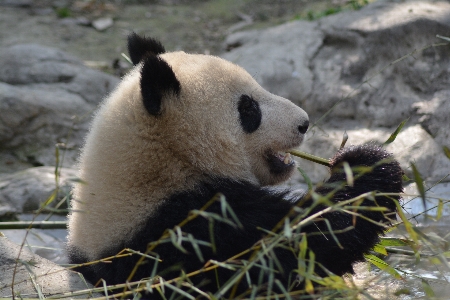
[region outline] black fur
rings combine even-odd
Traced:
[[[313,203],[309,195],[287,202],[287,192],[277,192],[245,182],[238,182],[228,179],[216,179],[209,183],[200,183],[194,190],[170,196],[159,206],[156,213],[150,216],[145,226],[134,233],[134,237],[130,243],[119,241],[100,257],[107,257],[115,254],[124,248],[131,248],[138,251],[145,252],[148,243],[159,239],[166,228],[172,228],[186,218],[191,210],[200,209],[218,192],[225,195],[228,205],[232,207],[243,227],[237,227],[218,221],[213,224],[216,248],[216,252],[205,246],[201,246],[204,262],[199,261],[192,246],[187,242],[182,243],[189,253],[184,253],[174,247],[171,242],[161,244],[154,249],[163,260],[159,265],[158,274],[162,274],[166,280],[178,276],[180,268],[188,272],[199,269],[210,259],[223,261],[252,246],[266,234],[258,228],[270,230],[287,215],[294,216],[293,205],[306,209]],[[379,240],[378,236],[384,231],[383,227],[358,217],[355,224],[352,215],[343,212],[335,211],[324,214],[318,219],[299,229],[306,234],[309,248],[315,253],[317,262],[330,271],[338,275],[353,271],[352,266],[354,262],[363,260],[363,254],[370,250]],[[395,193],[402,192],[402,171],[398,163],[380,147],[373,145],[365,145],[342,149],[332,160],[332,171],[330,179],[315,192],[324,195],[334,192],[333,202],[347,200],[366,192],[375,191]],[[80,269],[93,284],[102,278],[109,284],[124,283],[140,256],[134,255],[114,260],[111,264],[100,264]],[[274,253],[280,263],[276,277],[286,286],[295,278],[297,265],[298,244],[294,243],[283,248],[275,248]],[[183,226],[182,231],[193,234],[196,239],[210,242],[209,220],[199,216]],[[354,174],[356,179],[353,187],[345,185],[345,174],[340,166],[346,160],[352,168],[359,166],[373,166],[382,160],[386,160],[371,172],[358,177],[358,172],[355,168]],[[204,283],[200,289],[214,293],[217,289],[215,272],[205,272],[192,278],[194,284]],[[375,201],[366,198],[360,205],[365,206],[382,205],[394,213],[399,196],[376,197]],[[145,264],[139,267],[134,280],[150,276],[153,264],[152,260],[147,260]],[[374,221],[389,223],[389,219],[382,212],[358,211]],[[343,248],[339,246],[329,233],[323,218],[328,220],[333,230],[350,230],[335,234]],[[223,284],[235,271],[219,268],[219,284]],[[72,248],[70,254],[72,263],[87,262],[81,253]],[[219,202],[215,202],[206,210],[222,216],[222,210]],[[249,271],[251,282],[257,282],[261,271],[256,267]],[[325,269],[316,265],[315,272],[322,276],[326,275]],[[310,215],[327,207],[321,204],[311,210]],[[248,288],[244,279],[237,292],[241,292]],[[147,297],[160,298],[153,293]],[[176,264],[178,269],[167,269]],[[338,185],[343,185],[339,190],[334,188]],[[266,275],[264,282],[268,280]]]
[[[155,56],[166,52],[165,49],[160,42],[152,38],[147,38],[144,36],[142,37],[133,32],[128,37],[128,51],[130,55],[131,60],[134,65],[137,65],[145,56],[150,55]]]
[[[142,98],[143,98],[143,103],[147,111],[152,115],[156,116],[161,113],[161,102],[164,94],[171,93],[179,95],[181,88],[181,86],[172,69],[166,61],[157,56],[149,55],[144,60],[141,72],[141,77],[140,82]]]
[[[240,118],[241,125],[245,132],[250,133],[254,132],[259,128],[261,121],[262,116],[260,108],[258,102],[251,97],[247,95],[241,95],[238,105],[238,109]]]

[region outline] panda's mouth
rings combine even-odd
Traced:
[[[272,174],[276,174],[279,175],[291,172],[292,170],[295,166],[295,162],[292,158],[290,154],[282,151],[270,151],[266,153],[266,160],[269,166],[269,169]]]

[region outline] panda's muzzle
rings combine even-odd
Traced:
[[[280,151],[274,152],[270,151],[268,152],[267,152],[265,156],[267,163],[268,163],[270,172],[273,174],[279,175],[288,173],[292,172],[292,170],[295,166],[295,162],[292,158],[290,154]]]

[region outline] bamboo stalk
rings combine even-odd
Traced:
[[[329,160],[316,156],[315,156],[299,150],[290,150],[289,153],[295,156],[311,161],[325,166],[330,167],[330,163]]]
[[[67,222],[65,221],[15,221],[11,222],[0,222],[0,230],[15,229],[29,229],[33,228],[38,229],[67,229]]]

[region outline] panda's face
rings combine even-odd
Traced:
[[[250,75],[240,67],[219,58],[205,55],[192,55],[180,52],[162,54],[155,59],[145,60],[142,65],[140,83],[144,106],[147,111],[153,140],[156,132],[164,142],[165,151],[175,160],[187,163],[183,168],[190,169],[193,173],[216,177],[229,177],[241,180],[247,180],[263,185],[272,185],[286,180],[295,169],[295,163],[286,152],[291,149],[299,146],[308,127],[308,116],[303,110],[288,100],[272,94],[260,87]]]
[[[248,157],[253,173],[261,185],[272,185],[287,180],[295,168],[295,162],[287,152],[289,150],[298,147],[302,141],[303,137],[307,130],[309,123],[307,114],[302,110],[287,100],[268,93],[263,90],[261,94],[250,96],[246,94],[241,95],[238,104],[238,108],[240,124],[244,133],[243,135],[244,143],[247,148]]]

